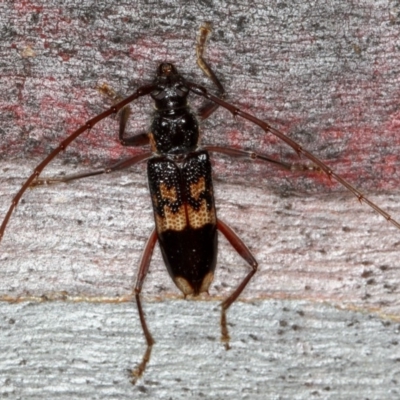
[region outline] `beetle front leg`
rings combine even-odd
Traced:
[[[206,23],[201,26],[197,40],[196,51],[197,59],[197,63],[200,68],[203,72],[213,83],[218,89],[218,96],[221,98],[225,98],[225,91],[223,86],[208,63],[204,60],[204,53],[206,45],[207,38],[211,32],[211,23]],[[211,102],[207,102],[198,112],[199,117],[204,120],[208,118],[219,106],[218,104]]]
[[[150,144],[150,137],[148,133],[144,133],[135,135],[131,137],[125,137],[125,133],[127,122],[131,113],[129,106],[125,106],[120,112],[119,140],[120,144],[124,146],[131,147],[144,146]]]

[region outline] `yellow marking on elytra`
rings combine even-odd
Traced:
[[[171,211],[169,206],[165,205],[163,209],[164,211],[164,217],[160,216],[156,212],[155,217],[158,234],[168,230],[178,231],[182,231],[187,226],[186,215],[185,210],[183,204],[175,213]]]
[[[187,226],[186,215],[184,205],[181,205],[174,213],[169,205],[164,205],[163,208],[164,217],[161,216],[156,213],[155,215],[157,230],[159,234],[167,230],[181,231]],[[162,183],[159,186],[162,199],[167,199],[172,203],[178,201],[178,195],[175,187],[168,188],[166,184]],[[153,196],[153,201],[158,207],[158,201],[156,196]]]
[[[216,222],[215,212],[214,207],[208,210],[205,198],[201,203],[200,208],[195,209],[189,205],[187,207],[187,212],[190,226],[195,229],[200,228],[207,224],[215,224]]]
[[[167,199],[173,202],[177,201],[177,192],[175,187],[168,188],[166,184],[162,183],[161,183],[159,187],[160,189],[161,195],[163,199]]]
[[[214,272],[208,272],[205,276],[200,287],[199,292],[195,294],[192,286],[186,278],[180,277],[179,276],[174,278],[174,281],[176,285],[181,291],[185,296],[195,295],[206,292],[208,292],[208,289],[213,280],[214,276]]]
[[[202,282],[199,293],[205,292],[208,292],[208,289],[213,280],[214,276],[214,273],[212,272],[208,272],[210,273],[207,273]]]
[[[171,205],[163,205],[163,216],[155,214],[156,223],[158,234],[168,230],[181,231],[185,229],[188,225],[194,229],[202,228],[205,224],[216,224],[215,208],[208,209],[207,204],[205,199],[202,199],[199,208],[195,208],[189,204],[183,204],[176,209],[176,211],[172,211]],[[170,204],[178,200],[178,194],[175,186],[169,187],[162,182],[159,187],[162,199],[169,200]],[[206,191],[206,183],[203,177],[199,179],[199,181],[190,185],[190,193],[191,197],[198,201],[200,195]],[[157,208],[159,206],[158,201],[156,196],[153,196],[153,201]]]
[[[215,212],[214,208],[208,209],[207,204],[205,199],[202,199],[200,206],[197,210],[188,204],[187,207],[187,212],[190,226],[195,229],[200,228],[207,224],[215,224],[216,222]],[[201,177],[197,182],[190,185],[190,194],[195,200],[199,199],[200,195],[206,191],[206,182],[204,177]]]
[[[181,291],[185,296],[190,295],[194,293],[194,289],[186,279],[181,277],[176,277],[175,276],[174,281],[176,285]]]
[[[203,191],[204,193],[206,189],[205,177],[201,177],[196,183],[192,183],[190,186],[190,196],[197,200]]]

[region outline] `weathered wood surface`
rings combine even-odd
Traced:
[[[214,302],[190,302],[174,301],[146,304],[148,319],[157,342],[146,376],[133,387],[129,382],[127,370],[139,361],[144,350],[144,342],[135,308],[130,304],[103,304],[54,302],[41,304],[24,303],[14,304],[0,303],[1,331],[0,391],[2,398],[21,399],[165,399],[223,399],[230,398],[263,400],[268,399],[398,399],[400,395],[398,384],[399,374],[399,324],[392,324],[369,314],[336,309],[330,306],[313,302],[282,300],[235,304],[230,314],[232,341],[230,350],[226,351],[219,341],[218,308]]]
[[[294,176],[264,166],[215,158],[216,190],[219,216],[230,223],[252,250],[261,268],[242,297],[251,303],[239,303],[230,313],[233,350],[226,353],[219,341],[217,300],[227,295],[245,274],[245,265],[222,238],[218,272],[208,302],[169,301],[179,295],[166,273],[157,249],[144,290],[149,324],[157,341],[150,366],[143,381],[132,389],[124,371],[139,361],[144,344],[134,304],[121,302],[129,298],[140,254],[153,225],[144,166],[110,176],[96,177],[71,184],[28,191],[13,218],[0,245],[0,295],[3,300],[55,298],[61,301],[33,305],[29,302],[1,304],[0,363],[1,395],[11,398],[130,398],[135,394],[150,398],[224,398],[233,395],[251,399],[258,398],[398,398],[399,364],[400,273],[398,251],[400,233],[333,183],[320,176]],[[0,215],[4,215],[14,194],[38,161],[86,119],[102,111],[109,103],[96,88],[105,82],[123,95],[152,78],[157,63],[169,59],[188,77],[208,84],[195,65],[194,40],[201,21],[213,20],[215,28],[208,54],[232,101],[266,119],[326,161],[389,212],[400,220],[399,191],[399,18],[396,2],[308,2],[274,3],[195,3],[177,7],[162,4],[82,2],[1,3],[0,20],[2,24],[1,71]],[[132,153],[121,149],[115,141],[117,126],[110,118],[80,140],[45,171],[48,176],[90,169]],[[203,125],[203,141],[258,150],[297,162],[294,153],[255,127],[232,119],[227,112],[219,111]],[[143,132],[148,124],[150,103],[140,102],[135,106],[130,131]]]

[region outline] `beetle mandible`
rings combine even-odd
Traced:
[[[229,349],[229,336],[226,319],[226,311],[239,296],[257,270],[257,262],[246,246],[228,225],[216,217],[209,152],[224,154],[234,158],[244,158],[270,163],[289,171],[315,171],[323,173],[337,181],[356,196],[360,202],[364,202],[399,229],[400,224],[319,159],[288,137],[265,122],[225,101],[225,90],[216,75],[204,59],[204,53],[206,40],[211,31],[210,24],[204,24],[200,29],[196,48],[198,65],[218,90],[218,96],[212,94],[205,88],[185,79],[171,63],[165,62],[159,65],[154,82],[138,88],[133,94],[87,122],[71,134],[36,167],[14,198],[0,228],[0,241],[3,236],[11,215],[27,188],[45,184],[65,182],[124,169],[143,161],[147,161],[149,186],[154,213],[155,226],[145,246],[141,260],[134,292],[141,324],[147,344],[147,348],[139,365],[132,373],[132,382],[136,381],[143,373],[149,361],[154,340],[147,326],[141,303],[140,295],[143,283],[148,271],[155,244],[159,242],[164,262],[173,281],[185,296],[207,292],[213,278],[216,265],[218,231],[222,233],[242,258],[248,263],[250,270],[241,283],[221,305],[221,324],[222,340]],[[124,146],[136,146],[151,145],[151,150],[119,162],[107,168],[63,177],[39,178],[44,168],[63,150],[80,135],[108,116],[116,113],[120,115],[119,142]],[[230,111],[234,115],[250,121],[287,143],[298,153],[311,161],[313,165],[299,164],[289,164],[262,154],[228,147],[199,145],[199,121],[207,118],[220,106]],[[127,105],[141,96],[151,96],[155,103],[155,111],[148,133],[127,137],[125,131],[130,112]],[[190,93],[203,97],[208,101],[196,115],[189,107],[187,99]]]

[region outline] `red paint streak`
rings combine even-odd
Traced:
[[[36,2],[32,2],[27,0],[20,0],[13,3],[14,9],[19,12],[24,14],[29,13],[40,13],[43,11],[44,7],[36,4]]]
[[[66,62],[70,60],[71,56],[70,54],[62,52],[63,53],[58,53],[59,57],[61,57],[64,62]]]

